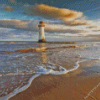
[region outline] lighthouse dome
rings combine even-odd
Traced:
[[[44,21],[40,21],[38,27],[45,27],[44,23],[42,22]]]
[[[44,24],[43,21],[38,22],[41,24]]]

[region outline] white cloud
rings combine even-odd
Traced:
[[[37,20],[31,21],[33,20],[27,21],[14,20],[8,19],[9,20],[4,19],[6,20],[0,20],[0,27],[10,28],[15,29],[20,29],[30,31],[38,31],[39,28],[38,27],[39,21]],[[85,32],[83,33],[87,32],[88,32],[88,31],[80,29],[76,29],[74,28],[72,29],[73,28],[68,29],[70,28],[64,25],[59,24],[55,24],[51,23],[53,24],[50,23],[50,24],[46,22],[44,22],[45,24],[45,31],[48,32],[55,32],[70,33],[81,33]]]

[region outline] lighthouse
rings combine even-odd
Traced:
[[[46,42],[45,39],[44,29],[45,25],[44,25],[43,21],[40,21],[38,26],[39,28],[39,41],[37,42]]]

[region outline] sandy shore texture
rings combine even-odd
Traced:
[[[100,74],[96,73],[92,74],[92,72],[85,71],[84,69],[87,65],[87,67],[93,62],[89,61],[88,62],[80,63],[80,68],[72,72],[70,72],[64,75],[42,75],[34,79],[31,85],[28,89],[24,91],[19,93],[10,99],[11,100],[100,100]]]

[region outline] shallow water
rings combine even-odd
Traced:
[[[100,59],[100,43],[94,43],[94,46],[92,45],[93,43],[91,42],[85,42],[73,44],[58,44],[42,43],[42,44],[30,42],[0,42],[0,96],[4,96],[8,94],[13,91],[14,91],[15,88],[20,88],[28,83],[28,81],[31,77],[35,75],[46,74],[51,74],[56,75],[65,74],[71,71],[77,70],[78,66],[79,68],[79,63],[82,62],[89,60],[98,60],[99,63],[97,64],[96,68],[92,68],[92,70],[96,70],[100,70],[99,65],[100,67],[99,57]],[[69,48],[66,46],[79,45],[84,45],[85,43],[86,47],[81,47],[75,48],[69,47]],[[38,48],[42,48],[45,47],[46,49],[42,51],[40,50],[35,50]],[[16,90],[14,94],[16,94],[18,90]],[[25,50],[28,48],[27,53]],[[23,90],[27,88],[26,86],[25,88],[21,90]]]

